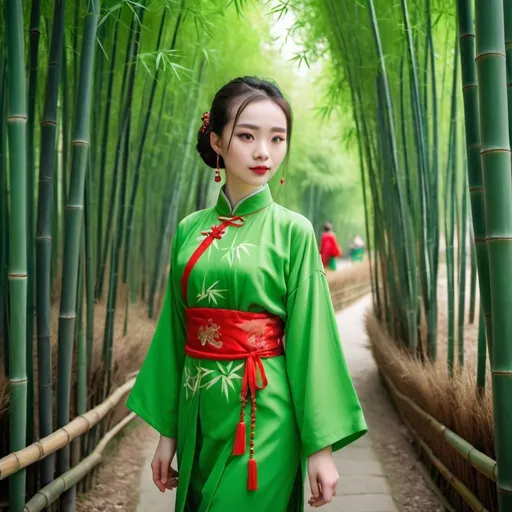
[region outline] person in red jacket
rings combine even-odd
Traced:
[[[321,237],[320,250],[321,257],[324,267],[332,270],[336,270],[336,259],[342,255],[342,251],[338,244],[335,233],[333,231],[333,227],[331,223],[326,223],[324,226],[324,232]]]

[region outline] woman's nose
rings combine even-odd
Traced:
[[[255,159],[263,159],[265,160],[269,158],[269,153],[265,143],[261,143],[257,148],[253,156],[254,156]]]

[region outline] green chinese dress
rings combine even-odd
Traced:
[[[232,207],[222,188],[216,206],[190,215],[181,222],[174,237],[169,278],[164,304],[150,349],[126,405],[164,436],[176,438],[179,479],[175,511],[222,512],[271,512],[302,511],[304,507],[303,487],[308,455],[329,446],[335,451],[354,441],[366,432],[366,424],[342,352],[337,324],[312,226],[306,218],[273,202],[269,186],[265,185]],[[257,393],[257,424],[255,435],[258,470],[258,491],[247,491],[247,453],[241,456],[231,455],[240,409],[240,399],[244,360],[216,361],[191,358],[185,355],[186,324],[185,313],[186,304],[181,291],[182,277],[185,266],[211,226],[222,224],[219,218],[241,216],[246,222],[240,227],[228,227],[223,238],[214,241],[193,267],[187,286],[188,307],[215,308],[253,312],[267,312],[282,318],[285,324],[284,355],[263,359],[268,385]]]

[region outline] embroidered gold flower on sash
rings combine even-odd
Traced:
[[[256,320],[252,320],[246,321],[238,325],[248,334],[247,343],[256,349],[259,350],[266,348],[268,343],[268,337],[272,334],[273,324],[269,319],[260,319]]]
[[[205,346],[207,343],[215,347],[220,349],[224,343],[220,339],[220,327],[214,323],[212,319],[209,319],[206,327],[201,326],[198,331],[198,338],[200,341],[202,346]]]

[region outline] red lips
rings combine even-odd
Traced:
[[[258,174],[265,174],[269,169],[268,167],[262,166],[257,166],[259,167],[254,167],[250,168],[252,171],[257,173]]]

